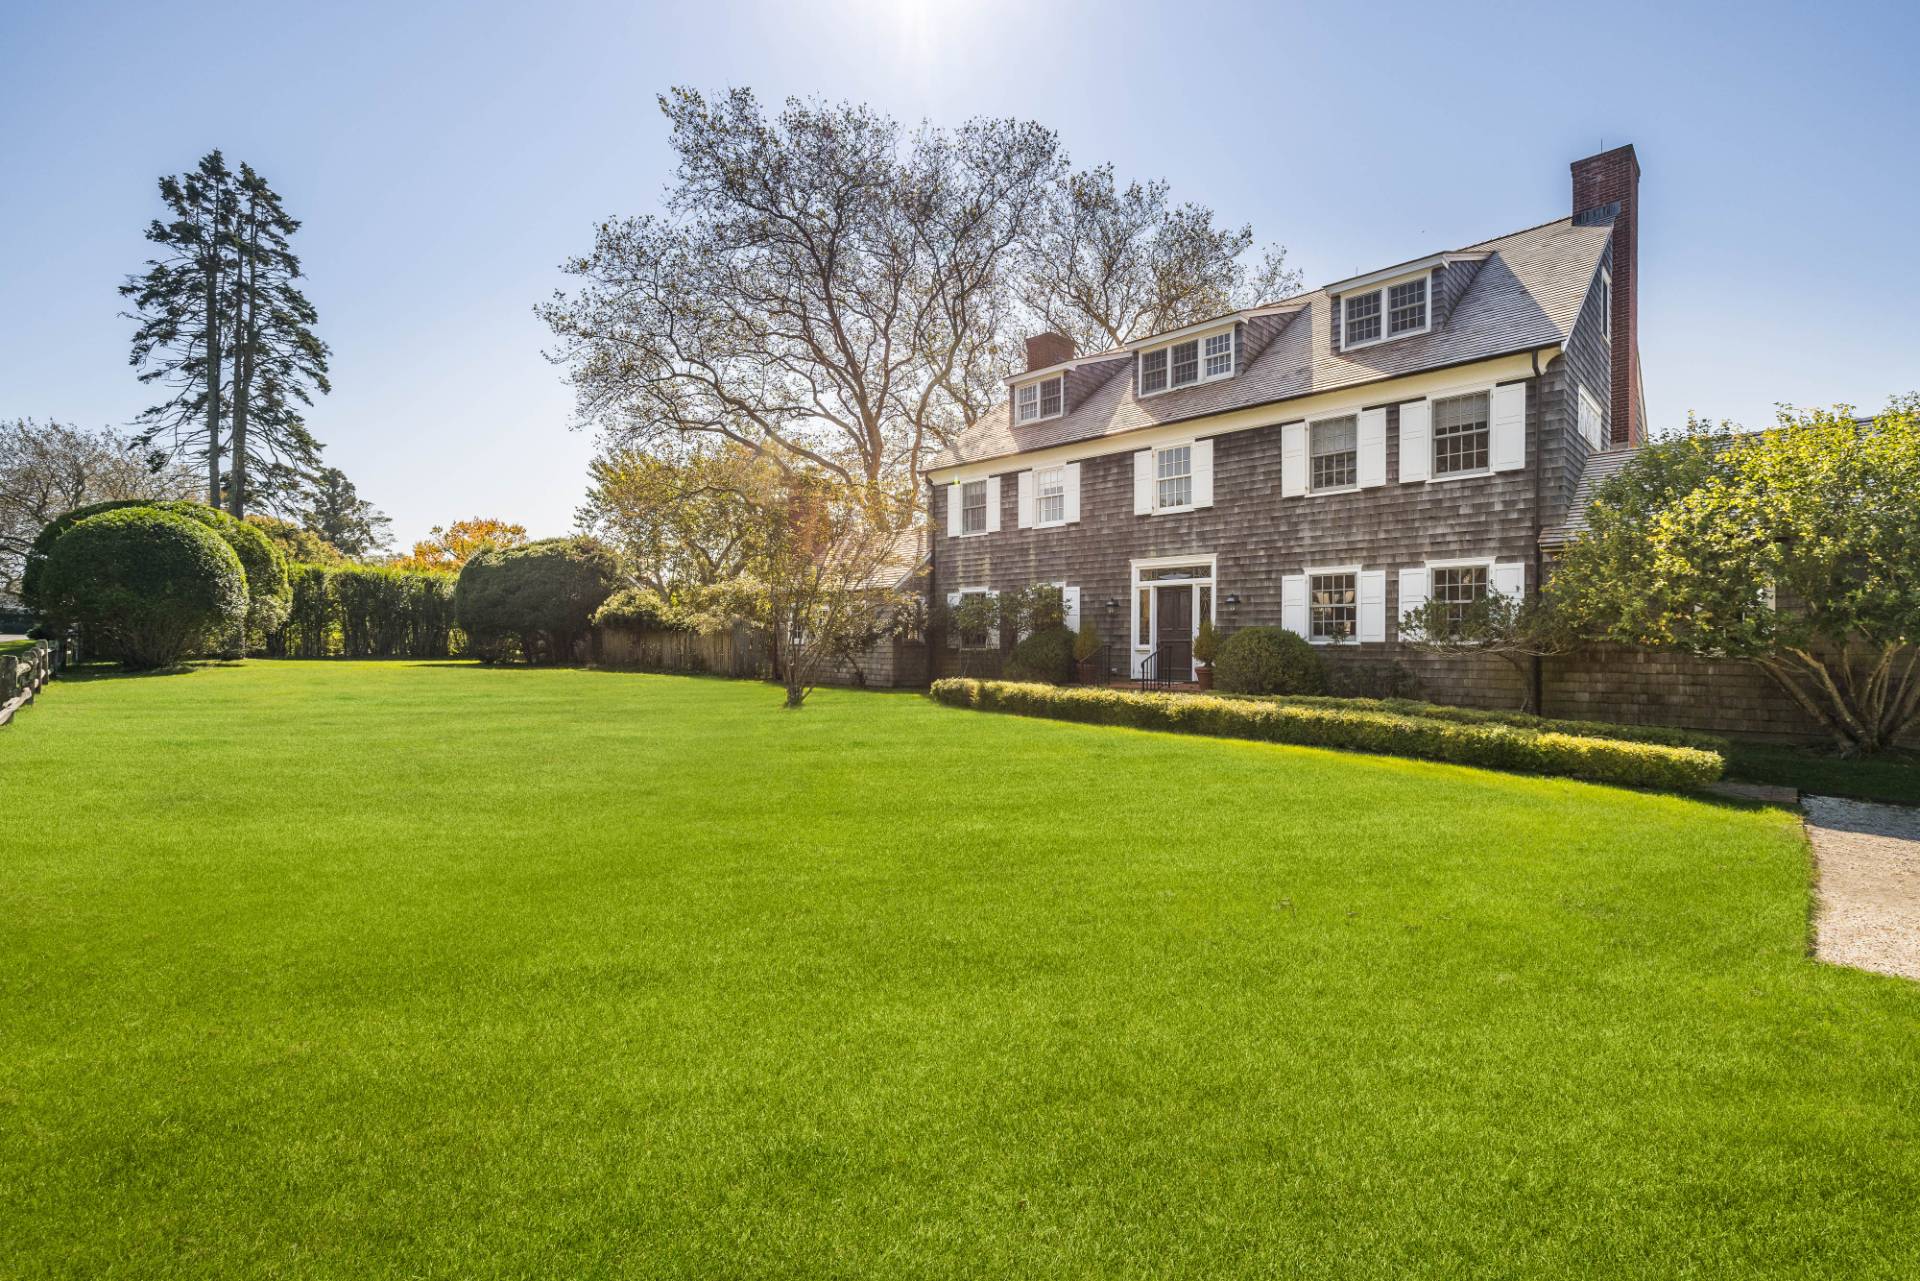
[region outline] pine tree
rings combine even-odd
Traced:
[[[186,175],[162,177],[158,188],[171,218],[151,222],[146,237],[165,251],[121,287],[137,324],[131,358],[143,382],[164,384],[175,394],[139,415],[137,440],[156,462],[186,454],[205,461],[209,502],[242,516],[256,494],[283,509],[319,463],[320,446],[307,429],[298,409],[311,403],[312,391],[328,392],[327,348],[314,333],[315,310],[297,286],[302,272],[288,242],[299,226],[266,181],[244,163],[236,174],[216,148]]]
[[[328,467],[313,475],[307,507],[298,514],[301,526],[354,559],[366,559],[388,545],[390,520],[369,502],[360,498],[354,485],[340,469]]]

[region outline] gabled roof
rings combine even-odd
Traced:
[[[1612,232],[1609,226],[1575,226],[1568,218],[1456,250],[1488,255],[1445,322],[1428,333],[1339,353],[1331,347],[1331,295],[1322,288],[1240,316],[1266,313],[1280,329],[1235,377],[1138,398],[1134,393],[1130,350],[1077,360],[1078,374],[1098,383],[1081,391],[1063,416],[1015,428],[1007,398],[968,427],[930,465],[936,469],[1110,437],[1139,429],[1360,385],[1391,377],[1565,343]]]
[[[1561,547],[1588,529],[1588,510],[1596,489],[1604,481],[1620,473],[1637,453],[1636,446],[1625,446],[1605,451],[1589,453],[1571,498],[1566,518],[1560,525],[1542,529],[1539,540],[1543,547]]]

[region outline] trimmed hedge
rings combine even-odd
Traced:
[[[1323,659],[1303,637],[1278,627],[1247,627],[1236,631],[1221,642],[1213,665],[1216,687],[1223,691],[1250,694],[1315,695],[1327,688]]]
[[[1075,632],[1063,626],[1037,631],[1020,640],[1014,647],[1004,667],[1005,677],[1011,681],[1035,681],[1058,685],[1071,683],[1075,668],[1074,652]]]
[[[41,566],[36,587],[51,619],[84,627],[89,638],[134,670],[169,666],[196,652],[208,640],[230,631],[244,621],[247,604],[244,571],[235,550],[205,525],[172,513],[137,506],[84,518],[61,532]]]
[[[1395,713],[1302,705],[1295,702],[1163,694],[950,678],[933,682],[931,697],[946,705],[1073,721],[1379,753],[1497,769],[1564,776],[1617,785],[1681,789],[1701,787],[1720,779],[1726,763],[1722,754],[1694,748],[1576,736],[1495,723],[1471,723]]]
[[[1443,720],[1462,724],[1497,725],[1590,738],[1598,738],[1693,748],[1726,756],[1731,747],[1727,739],[1716,735],[1665,726],[1630,725],[1563,718],[1550,718],[1514,711],[1479,709],[1400,698],[1352,698],[1321,696],[1265,696],[1226,694],[1231,698],[1253,698],[1296,706],[1355,711],[1376,712]]]
[[[612,551],[593,540],[575,537],[542,540],[515,547],[485,549],[468,560],[460,571],[454,593],[456,618],[468,637],[469,650],[483,662],[502,661],[517,654],[528,662],[571,662],[598,609],[620,586],[618,566]]]
[[[270,652],[286,657],[321,658],[338,655],[353,658],[384,657],[439,658],[450,656],[454,647],[453,575],[443,573],[359,565],[299,565],[292,572],[292,604],[285,626],[270,640]]]

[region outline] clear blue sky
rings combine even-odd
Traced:
[[[1920,272],[1914,256],[1920,93],[1912,67],[1920,5],[1761,5],[1083,4],[876,0],[651,6],[602,0],[451,4],[91,3],[10,0],[0,18],[0,414],[121,425],[148,402],[129,367],[116,284],[143,261],[157,175],[183,170],[213,145],[265,172],[307,225],[299,238],[337,387],[310,415],[316,435],[408,541],[436,523],[476,513],[519,519],[540,535],[568,530],[593,442],[579,431],[532,306],[563,281],[556,264],[588,246],[596,219],[653,209],[671,166],[654,94],[673,84],[862,99],[902,117],[953,124],[974,113],[1026,115],[1059,130],[1076,160],[1169,179],[1177,192],[1286,245],[1311,284],[1565,215],[1569,160],[1631,140],[1644,167],[1641,327],[1648,405],[1657,426],[1678,423],[1689,409],[1757,424],[1776,402],[1881,404],[1891,392],[1920,388]]]

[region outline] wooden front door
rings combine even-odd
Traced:
[[[1193,587],[1182,586],[1162,586],[1157,589],[1155,646],[1157,651],[1156,678],[1160,680],[1187,681],[1192,679]]]

